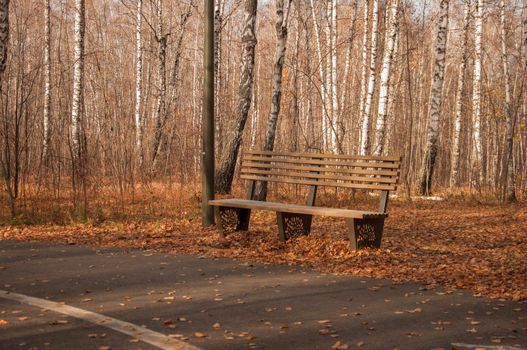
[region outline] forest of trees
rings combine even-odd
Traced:
[[[510,203],[527,194],[527,96],[524,92],[527,79],[527,0],[290,0],[214,0],[214,49],[216,120],[216,191],[229,193],[243,148],[290,151],[403,156],[401,187],[407,194],[427,195],[438,190],[469,191]],[[199,0],[0,0],[0,174],[3,180],[3,197],[8,199],[14,215],[18,199],[46,191],[56,196],[71,194],[76,206],[107,185],[120,194],[152,182],[194,183],[199,174],[203,69],[203,2]],[[265,197],[265,186],[259,186],[259,195]]]

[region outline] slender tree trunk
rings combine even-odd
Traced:
[[[363,6],[363,30],[362,53],[361,71],[360,90],[361,88],[359,99],[359,116],[362,118],[364,114],[365,105],[367,90],[368,68],[368,48],[369,26],[369,0],[365,0]]]
[[[7,61],[7,57],[9,38],[9,0],[0,0],[0,91],[3,78],[3,74],[6,68]]]
[[[434,172],[438,146],[437,144],[439,132],[439,119],[441,114],[444,77],[446,54],[448,31],[449,0],[441,0],[440,7],[437,36],[436,41],[435,62],[431,94],[426,147],[421,168],[419,190],[419,195],[430,195],[431,189],[433,172]]]
[[[460,157],[461,145],[460,141],[461,135],[461,122],[463,110],[463,92],[465,88],[465,84],[466,70],[468,62],[468,46],[470,22],[470,4],[471,0],[465,0],[465,4],[463,24],[462,54],[459,69],[456,96],[456,101],[454,122],[452,146],[451,164],[450,185],[451,188],[459,186],[459,179]]]
[[[84,79],[85,25],[85,0],[75,0],[74,33],[74,53],[73,86],[71,119],[71,129],[72,149],[73,175],[72,177],[75,191],[77,191],[77,185],[81,185],[84,203],[83,210],[84,215],[86,215],[87,206],[86,185],[86,162],[87,156],[85,151],[83,122],[82,117],[84,101]]]
[[[328,114],[328,92],[324,77],[324,58],[322,54],[321,43],[320,31],[319,24],[317,18],[313,0],[310,0],[312,20],[313,20],[313,26],[315,33],[315,37],[317,56],[318,60],[319,74],[319,78],[321,83],[320,87],[322,104],[321,122],[322,134],[322,146],[325,147],[327,146],[327,127],[329,115]]]
[[[44,95],[43,118],[43,144],[42,159],[46,165],[48,162],[49,151],[51,139],[51,65],[51,33],[50,14],[51,10],[50,5],[50,0],[44,0],[44,74]]]
[[[273,151],[278,118],[280,112],[282,89],[282,76],[285,57],[288,33],[288,22],[291,0],[282,0],[276,0],[276,14],[277,18],[276,25],[277,42],[274,62],[273,79],[273,87],[271,101],[271,109],[268,119],[264,147],[264,151]],[[255,199],[265,201],[267,194],[267,182],[258,181],[257,184],[254,197]]]
[[[217,136],[215,139],[217,154],[221,154],[223,144],[221,134],[222,136],[222,125],[220,97],[221,87],[221,80],[222,44],[223,14],[224,12],[225,0],[215,0],[214,13],[214,72],[215,78],[215,107],[216,111],[215,116],[215,132]]]
[[[167,122],[168,124],[168,115],[170,110],[175,115],[179,104],[177,102],[179,97],[180,73],[181,58],[183,51],[183,40],[186,32],[187,24],[194,8],[194,0],[190,0],[186,10],[181,16],[181,20],[179,24],[179,31],[174,52],[173,66],[168,85],[168,97],[166,98],[165,111],[162,117],[163,121],[163,125],[162,129],[168,131]],[[157,155],[166,153],[164,165],[165,174],[170,163],[169,160],[171,154],[171,150],[170,146],[173,142],[179,129],[174,117],[173,123],[170,135],[163,131],[158,148]],[[153,169],[156,169],[156,163],[153,164]],[[158,161],[159,157],[155,159]]]
[[[243,132],[247,119],[251,103],[254,73],[255,51],[257,41],[255,23],[256,25],[257,4],[257,0],[245,0],[244,21],[242,41],[241,74],[239,88],[239,96],[237,116],[230,133],[228,134],[218,170],[216,176],[216,191],[219,193],[229,193],[231,190],[234,173]]]
[[[82,136],[82,124],[81,120],[82,116],[83,94],[84,82],[84,54],[85,46],[84,42],[85,24],[85,4],[84,0],[75,0],[74,36],[74,59],[73,82],[72,110],[71,115],[71,125],[73,152],[74,162],[77,167],[81,158]]]
[[[139,168],[143,167],[144,159],[144,151],[143,147],[144,133],[144,123],[142,113],[142,83],[143,61],[142,27],[142,0],[137,0],[136,27],[136,53],[135,57],[136,61],[135,78],[135,114],[134,112],[136,133],[135,148]]]
[[[308,139],[306,145],[306,149],[319,148],[318,142],[315,141],[316,137],[315,132],[315,123],[313,113],[314,104],[313,99],[313,83],[312,78],[313,74],[311,60],[309,59],[311,52],[311,40],[306,19],[303,22],[303,29],[305,37],[304,44],[305,42],[305,51],[308,58],[305,62],[306,68],[305,66],[307,77],[307,106],[306,127]]]
[[[157,28],[156,29],[156,39],[158,43],[158,90],[155,113],[154,112],[155,129],[154,142],[152,152],[152,162],[151,173],[155,175],[156,163],[157,157],[159,153],[163,136],[163,129],[165,125],[166,107],[166,52],[168,35],[163,32],[163,5],[162,0],[157,0],[156,5]]]
[[[485,166],[483,160],[482,138],[481,127],[481,100],[482,94],[481,90],[482,78],[482,41],[483,19],[483,0],[477,0],[475,18],[475,29],[474,33],[475,37],[475,54],[474,63],[473,86],[473,117],[473,155],[472,160],[474,163],[472,167],[472,171],[476,171],[477,179],[481,187],[484,183],[484,178],[483,174]]]
[[[331,100],[331,111],[330,148],[334,153],[342,149],[338,139],[339,131],[338,109],[339,109],[338,103],[337,78],[337,71],[338,67],[337,56],[337,41],[338,37],[337,16],[337,0],[330,0],[330,16],[328,19],[330,26],[329,30],[330,36],[329,46],[330,52],[329,58],[330,64],[329,63],[330,70],[327,72],[330,78]]]
[[[500,0],[500,19],[501,49],[503,70],[505,97],[505,103],[504,107],[506,134],[505,159],[503,173],[504,173],[505,193],[505,200],[508,204],[516,201],[515,182],[515,177],[513,163],[513,154],[514,124],[511,100],[511,89],[508,58],[506,41],[507,37],[507,33],[505,21],[506,20],[505,7],[505,0]]]
[[[354,43],[357,18],[358,8],[358,0],[353,0],[352,9],[352,14],[349,32],[348,37],[348,46],[345,59],[342,87],[340,96],[339,113],[341,120],[347,103],[349,78],[351,67],[351,59],[353,51],[353,47]]]
[[[527,66],[527,0],[523,0],[522,18],[523,26],[523,53],[525,62],[524,62]]]
[[[376,144],[374,151],[374,155],[382,155],[385,146],[386,122],[388,113],[389,89],[391,74],[391,67],[394,54],[396,39],[398,32],[398,16],[399,0],[392,0],[389,9],[389,18],[387,21],[387,33],[385,43],[385,47],[381,73],[380,78],[380,87],[378,109],[375,134]]]
[[[368,81],[366,99],[364,106],[364,111],[362,117],[361,142],[361,155],[367,155],[370,151],[370,126],[373,97],[375,89],[376,77],[377,45],[378,29],[379,5],[377,0],[373,0],[372,27],[370,58],[370,64],[368,76]]]

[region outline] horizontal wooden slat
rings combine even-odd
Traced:
[[[243,152],[247,155],[269,155],[274,156],[297,157],[319,159],[336,159],[359,160],[370,160],[392,162],[401,162],[401,156],[377,156],[345,155],[326,154],[306,153],[280,152],[257,150],[250,150]]]
[[[270,177],[250,175],[241,174],[241,179],[259,181],[277,182],[295,184],[308,185],[321,186],[338,187],[349,188],[362,189],[381,190],[396,191],[396,185],[385,185],[363,184],[359,184],[347,182],[330,182],[326,181],[304,180],[290,179],[286,178]]]
[[[339,168],[331,166],[322,167],[322,166],[313,165],[309,166],[310,165],[303,166],[283,164],[269,164],[259,163],[248,161],[244,161],[242,164],[242,168],[248,167],[252,168],[279,169],[297,171],[322,172],[327,173],[357,174],[374,175],[389,176],[394,177],[398,177],[399,173],[397,170],[382,170],[368,169],[346,168]]]
[[[307,159],[297,159],[274,157],[271,158],[263,156],[249,156],[251,155],[243,157],[245,161],[252,161],[265,163],[266,162],[280,163],[299,164],[329,165],[344,167],[357,167],[379,169],[399,169],[400,165],[399,163],[371,162],[351,162],[345,161],[343,162],[327,160]]]
[[[241,171],[242,174],[268,175],[290,177],[299,178],[320,179],[324,179],[336,181],[351,181],[355,182],[376,183],[382,183],[393,184],[397,182],[397,178],[387,177],[382,177],[358,176],[352,177],[333,174],[329,175],[325,174],[319,174],[312,172],[290,172],[270,170],[259,170],[247,168],[242,168]],[[323,168],[321,168],[320,172],[323,172]]]
[[[220,199],[218,200],[212,200],[207,203],[213,206],[220,206],[238,208],[244,208],[262,210],[280,212],[325,216],[346,218],[367,219],[385,218],[388,214],[376,212],[342,209],[319,207],[317,207],[271,202],[237,199]]]

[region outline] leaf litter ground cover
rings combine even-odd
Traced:
[[[233,233],[221,240],[216,228],[202,228],[200,224],[199,195],[180,188],[169,191],[159,190],[148,196],[135,196],[134,201],[121,201],[118,206],[108,202],[97,202],[97,219],[81,223],[73,221],[60,223],[11,224],[4,219],[0,229],[0,239],[38,241],[54,243],[89,245],[231,258],[246,261],[270,264],[298,264],[323,272],[392,279],[397,282],[412,281],[420,282],[428,288],[443,287],[447,290],[468,289],[476,295],[527,302],[527,205],[522,203],[511,206],[457,200],[435,201],[414,201],[392,200],[390,208],[390,215],[386,222],[381,249],[351,250],[347,238],[347,228],[343,219],[315,217],[311,235],[297,238],[285,243],[278,241],[275,213],[256,211],[252,213],[249,231]],[[368,210],[375,208],[377,200],[366,196],[357,196],[353,202],[329,191],[322,194],[317,205]],[[279,194],[273,200],[292,202],[296,201]],[[301,202],[304,196],[296,194],[297,202]],[[117,210],[121,215],[112,214]]]

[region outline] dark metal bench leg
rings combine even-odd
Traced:
[[[312,215],[280,212],[276,212],[279,235],[279,239],[282,241],[286,241],[288,239],[292,237],[296,237],[302,235],[308,235],[310,232],[312,220]]]
[[[221,237],[225,237],[228,232],[235,231],[247,231],[249,226],[250,217],[251,211],[250,209],[238,208],[219,206],[214,207],[215,212],[216,220],[217,227],[220,232]]]
[[[350,247],[355,250],[367,247],[373,247],[380,248],[383,231],[384,222],[384,218],[380,218],[378,219],[347,219],[346,221],[348,225],[349,233]]]

